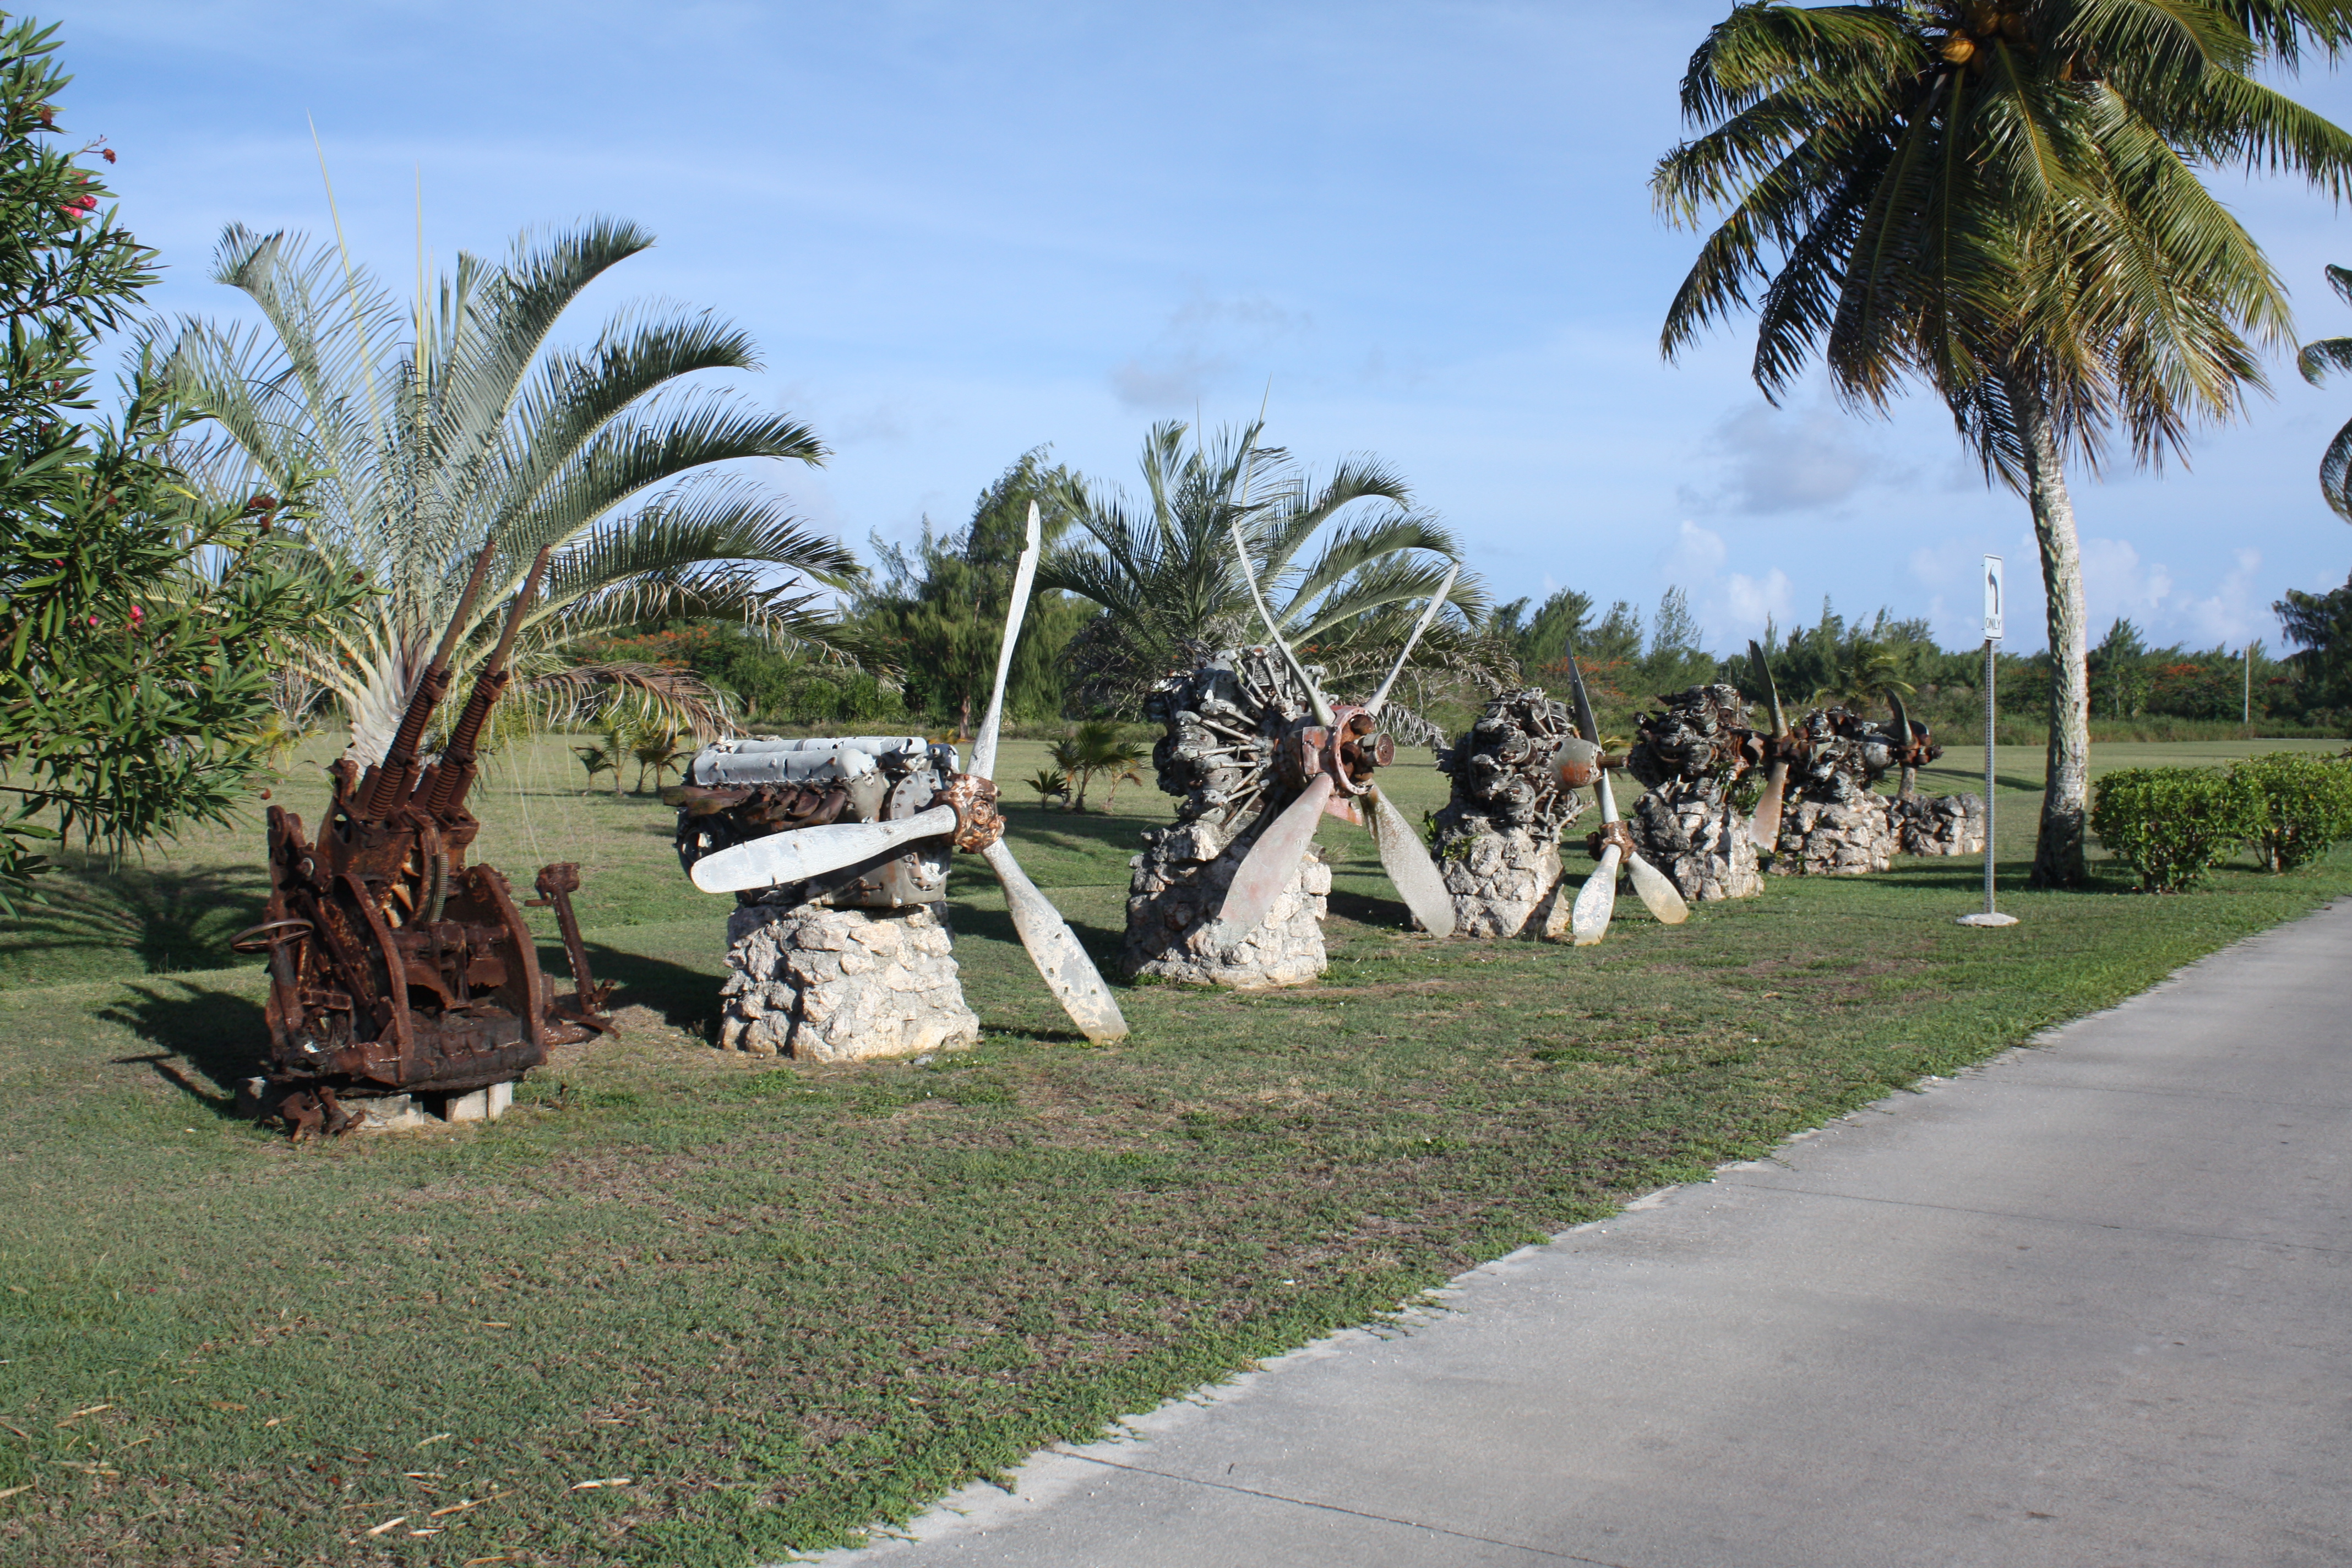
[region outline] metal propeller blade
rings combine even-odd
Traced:
[[[1627,865],[1636,892],[1651,914],[1662,923],[1670,925],[1683,923],[1689,916],[1688,905],[1672,880],[1638,853],[1627,855]]]
[[[1126,1038],[1129,1030],[1106,983],[1060,912],[1024,874],[1001,839],[982,852],[1001,882],[1018,934],[1043,980],[1070,1017],[1090,1040],[1103,1044]]]
[[[1034,500],[1030,501],[1026,514],[1024,548],[1017,564],[1009,603],[1007,622],[1001,642],[994,689],[974,745],[970,773],[992,780],[997,755],[1003,700],[1019,632],[1032,589],[1042,542],[1039,510]]]
[[[1777,757],[1769,763],[1765,784],[1750,824],[1750,840],[1760,849],[1776,852],[1790,764],[1786,757]],[[1786,737],[1786,729],[1781,702],[1764,650],[1752,639],[1748,645],[1752,662],[1759,679],[1768,691],[1775,742]]]
[[[1573,944],[1578,946],[1597,944],[1604,936],[1612,916],[1621,849],[1617,844],[1605,844],[1594,870],[1580,889],[1571,908],[1570,931]]]
[[[1219,921],[1232,939],[1263,922],[1296,873],[1299,862],[1315,832],[1324,804],[1336,787],[1328,773],[1318,773],[1264,830],[1238,867],[1219,910]]]
[[[1670,879],[1641,856],[1612,843],[1605,845],[1592,878],[1580,892],[1570,923],[1578,946],[1600,942],[1613,911],[1615,879],[1621,859],[1631,872],[1636,891],[1652,914],[1663,923],[1678,924],[1688,919],[1688,906]],[[1567,652],[1575,712],[1585,740],[1596,745],[1600,743],[1597,723],[1572,648]],[[1614,797],[1612,782],[1604,769],[1596,779],[1593,785],[1604,826],[1613,826],[1621,820]],[[1606,881],[1606,894],[1592,894],[1593,881]]]
[[[937,806],[897,821],[835,824],[769,835],[719,850],[696,861],[689,874],[696,886],[708,893],[724,893],[793,884],[894,852],[914,840],[948,835],[956,830],[957,814],[951,806]]]
[[[1419,832],[1375,784],[1365,797],[1370,807],[1368,821],[1383,868],[1412,913],[1430,934],[1442,938],[1453,935],[1456,922],[1453,899]]]
[[[981,852],[1002,885],[1016,932],[1037,972],[1070,1018],[1092,1041],[1106,1043],[1128,1037],[1129,1028],[1102,976],[1060,912],[1024,873],[1002,837]],[[1032,590],[1043,542],[1039,509],[1033,500],[1026,510],[1024,546],[1016,566],[999,654],[994,689],[976,739],[970,771],[971,775],[992,780],[998,754],[1003,703],[1019,634]]]
[[[1429,601],[1411,635],[1386,678],[1371,700],[1366,705],[1366,711],[1376,720],[1382,710],[1389,693],[1418,643],[1446,602],[1460,570],[1460,563],[1454,561],[1436,593]]]
[[[1335,721],[1331,707],[1320,689],[1309,677],[1293,649],[1280,633],[1252,564],[1238,510],[1229,524],[1243,575],[1269,637],[1282,655],[1294,676],[1307,693],[1318,723],[1329,730]]]

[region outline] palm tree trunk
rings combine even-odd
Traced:
[[[2052,659],[2051,715],[2045,769],[2045,786],[2031,887],[2072,888],[2086,881],[2084,838],[2088,793],[2089,710],[2087,621],[2076,527],[2055,436],[2038,392],[2014,381],[2007,388],[2027,459],[2028,498],[2032,509],[2045,591],[2048,643]]]

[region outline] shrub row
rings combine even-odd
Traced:
[[[2171,892],[2192,887],[2243,844],[2273,872],[2294,871],[2324,857],[2335,843],[2352,837],[2352,753],[2328,759],[2290,752],[2273,752],[2242,761],[2227,769],[2173,766],[2120,770],[2095,781],[2090,826],[2107,849],[2132,868],[2143,891]]]

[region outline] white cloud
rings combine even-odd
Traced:
[[[1854,420],[1825,403],[1800,411],[1759,403],[1736,413],[1719,424],[1709,439],[1708,451],[1724,468],[1723,488],[1716,503],[1747,513],[1770,514],[1836,505],[1880,476],[1881,461],[1856,438]]]
[[[1177,411],[1202,401],[1221,382],[1240,368],[1244,357],[1262,361],[1265,350],[1281,340],[1303,332],[1311,323],[1307,314],[1284,308],[1262,294],[1216,299],[1195,284],[1190,297],[1171,313],[1154,345],[1116,365],[1109,374],[1112,388],[1124,406],[1143,411]]]
[[[1794,588],[1788,573],[1774,565],[1759,574],[1726,571],[1731,548],[1722,535],[1685,519],[1678,527],[1674,543],[1658,556],[1657,568],[1670,583],[1682,586],[1690,596],[1693,612],[1702,626],[1706,646],[1721,650],[1739,648],[1748,638],[1761,637],[1769,621],[1785,628],[1792,620]]]
[[[2210,595],[2185,600],[2179,610],[2196,629],[2199,640],[2235,647],[2265,634],[2275,635],[2277,628],[2269,595],[2259,587],[2256,576],[2263,561],[2261,552],[2248,548],[2234,552],[2235,568],[2222,577]]]
[[[2088,618],[2087,634],[2095,644],[2116,617],[2128,617],[2147,632],[2162,618],[2173,586],[2170,570],[2161,563],[2144,563],[2137,548],[2125,541],[2104,538],[2084,538],[2080,543]]]

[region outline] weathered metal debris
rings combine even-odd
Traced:
[[[1569,927],[1575,945],[1593,945],[1603,939],[1612,918],[1619,875],[1629,874],[1640,900],[1662,923],[1679,924],[1688,919],[1688,905],[1674,884],[1643,856],[1618,811],[1610,773],[1624,766],[1624,760],[1602,755],[1601,732],[1578,662],[1571,649],[1566,655],[1579,738],[1561,748],[1559,768],[1564,782],[1580,786],[1590,783],[1601,809],[1601,826],[1587,841],[1597,864],[1571,903]]]
[[[1301,984],[1319,974],[1327,964],[1321,923],[1330,886],[1330,870],[1308,851],[1263,921],[1229,942],[1215,919],[1234,876],[1276,813],[1271,809],[1285,791],[1274,762],[1285,738],[1313,719],[1309,693],[1272,648],[1224,649],[1196,669],[1163,679],[1145,699],[1144,716],[1163,728],[1152,753],[1159,788],[1179,798],[1172,826],[1145,830],[1142,851],[1132,858],[1122,964],[1128,974],[1247,988]]]
[[[603,1013],[608,988],[593,982],[569,899],[580,885],[576,865],[553,864],[540,870],[533,904],[555,909],[575,983],[570,996],[556,996],[506,878],[493,867],[467,861],[481,826],[467,808],[483,726],[511,679],[507,658],[547,561],[541,551],[437,760],[421,764],[417,752],[451,681],[448,659],[494,554],[487,546],[383,761],[362,771],[347,758],[331,767],[331,801],[315,843],[296,816],[277,805],[268,813],[270,896],[263,922],[234,939],[237,951],[266,952],[270,978],[268,1078],[278,1114],[298,1136],[348,1131],[362,1120],[348,1101],[396,1093],[454,1097],[513,1080],[548,1059],[549,1047],[614,1027]]]
[[[915,838],[793,883],[740,889],[728,923],[730,975],[723,988],[719,1046],[753,1055],[829,1060],[901,1056],[973,1044],[979,1022],[963,1000],[944,908],[952,848],[950,837]],[[727,740],[706,748],[688,764],[684,784],[664,794],[678,809],[676,846],[688,876],[705,858],[745,843],[820,826],[902,823],[958,794],[960,759],[953,746],[912,735],[781,740]],[[965,789],[968,814],[976,811],[977,791]]]
[[[1584,810],[1584,802],[1559,773],[1562,747],[1576,737],[1576,724],[1568,706],[1532,688],[1497,693],[1454,746],[1439,749],[1435,764],[1451,781],[1448,804],[1434,815],[1434,857],[1454,907],[1456,931],[1468,937],[1556,936],[1565,930],[1569,909],[1559,896],[1564,872],[1559,847],[1562,832]]]
[[[1416,921],[1435,936],[1453,933],[1453,904],[1421,836],[1380,790],[1374,775],[1395,758],[1395,742],[1379,722],[1398,674],[1451,592],[1459,565],[1450,568],[1380,689],[1362,705],[1328,700],[1316,671],[1302,665],[1275,624],[1237,521],[1233,537],[1240,567],[1272,647],[1232,651],[1202,670],[1171,676],[1150,695],[1147,710],[1161,721],[1165,733],[1155,749],[1164,790],[1216,795],[1215,822],[1203,810],[1153,839],[1131,863],[1127,960],[1130,972],[1245,986],[1297,983],[1321,972],[1325,958],[1319,923],[1329,879],[1312,845],[1318,819],[1325,814],[1370,830],[1384,869]]]
[[[1747,774],[1765,763],[1766,739],[1755,730],[1749,706],[1734,687],[1715,683],[1657,697],[1662,709],[1638,718],[1636,738],[1628,752],[1628,769],[1648,790],[1635,803],[1629,823],[1633,839],[1687,900],[1716,901],[1760,894],[1762,882],[1749,826],[1735,805],[1735,788]]]
[[[953,750],[930,747],[918,737],[744,742],[703,752],[681,792],[680,853],[693,881],[707,892],[770,895],[786,907],[891,909],[936,906],[944,900],[949,847],[982,856],[1002,884],[1017,933],[1048,987],[1080,1029],[1096,1041],[1121,1040],[1129,1031],[1115,1001],[1067,922],[1024,873],[1006,845],[992,777],[1011,662],[1042,545],[1039,514],[1032,504],[1001,638],[996,684],[967,772],[959,772]],[[763,959],[738,967],[748,985],[793,988],[793,971]],[[730,935],[730,952],[752,933],[748,927]]]

